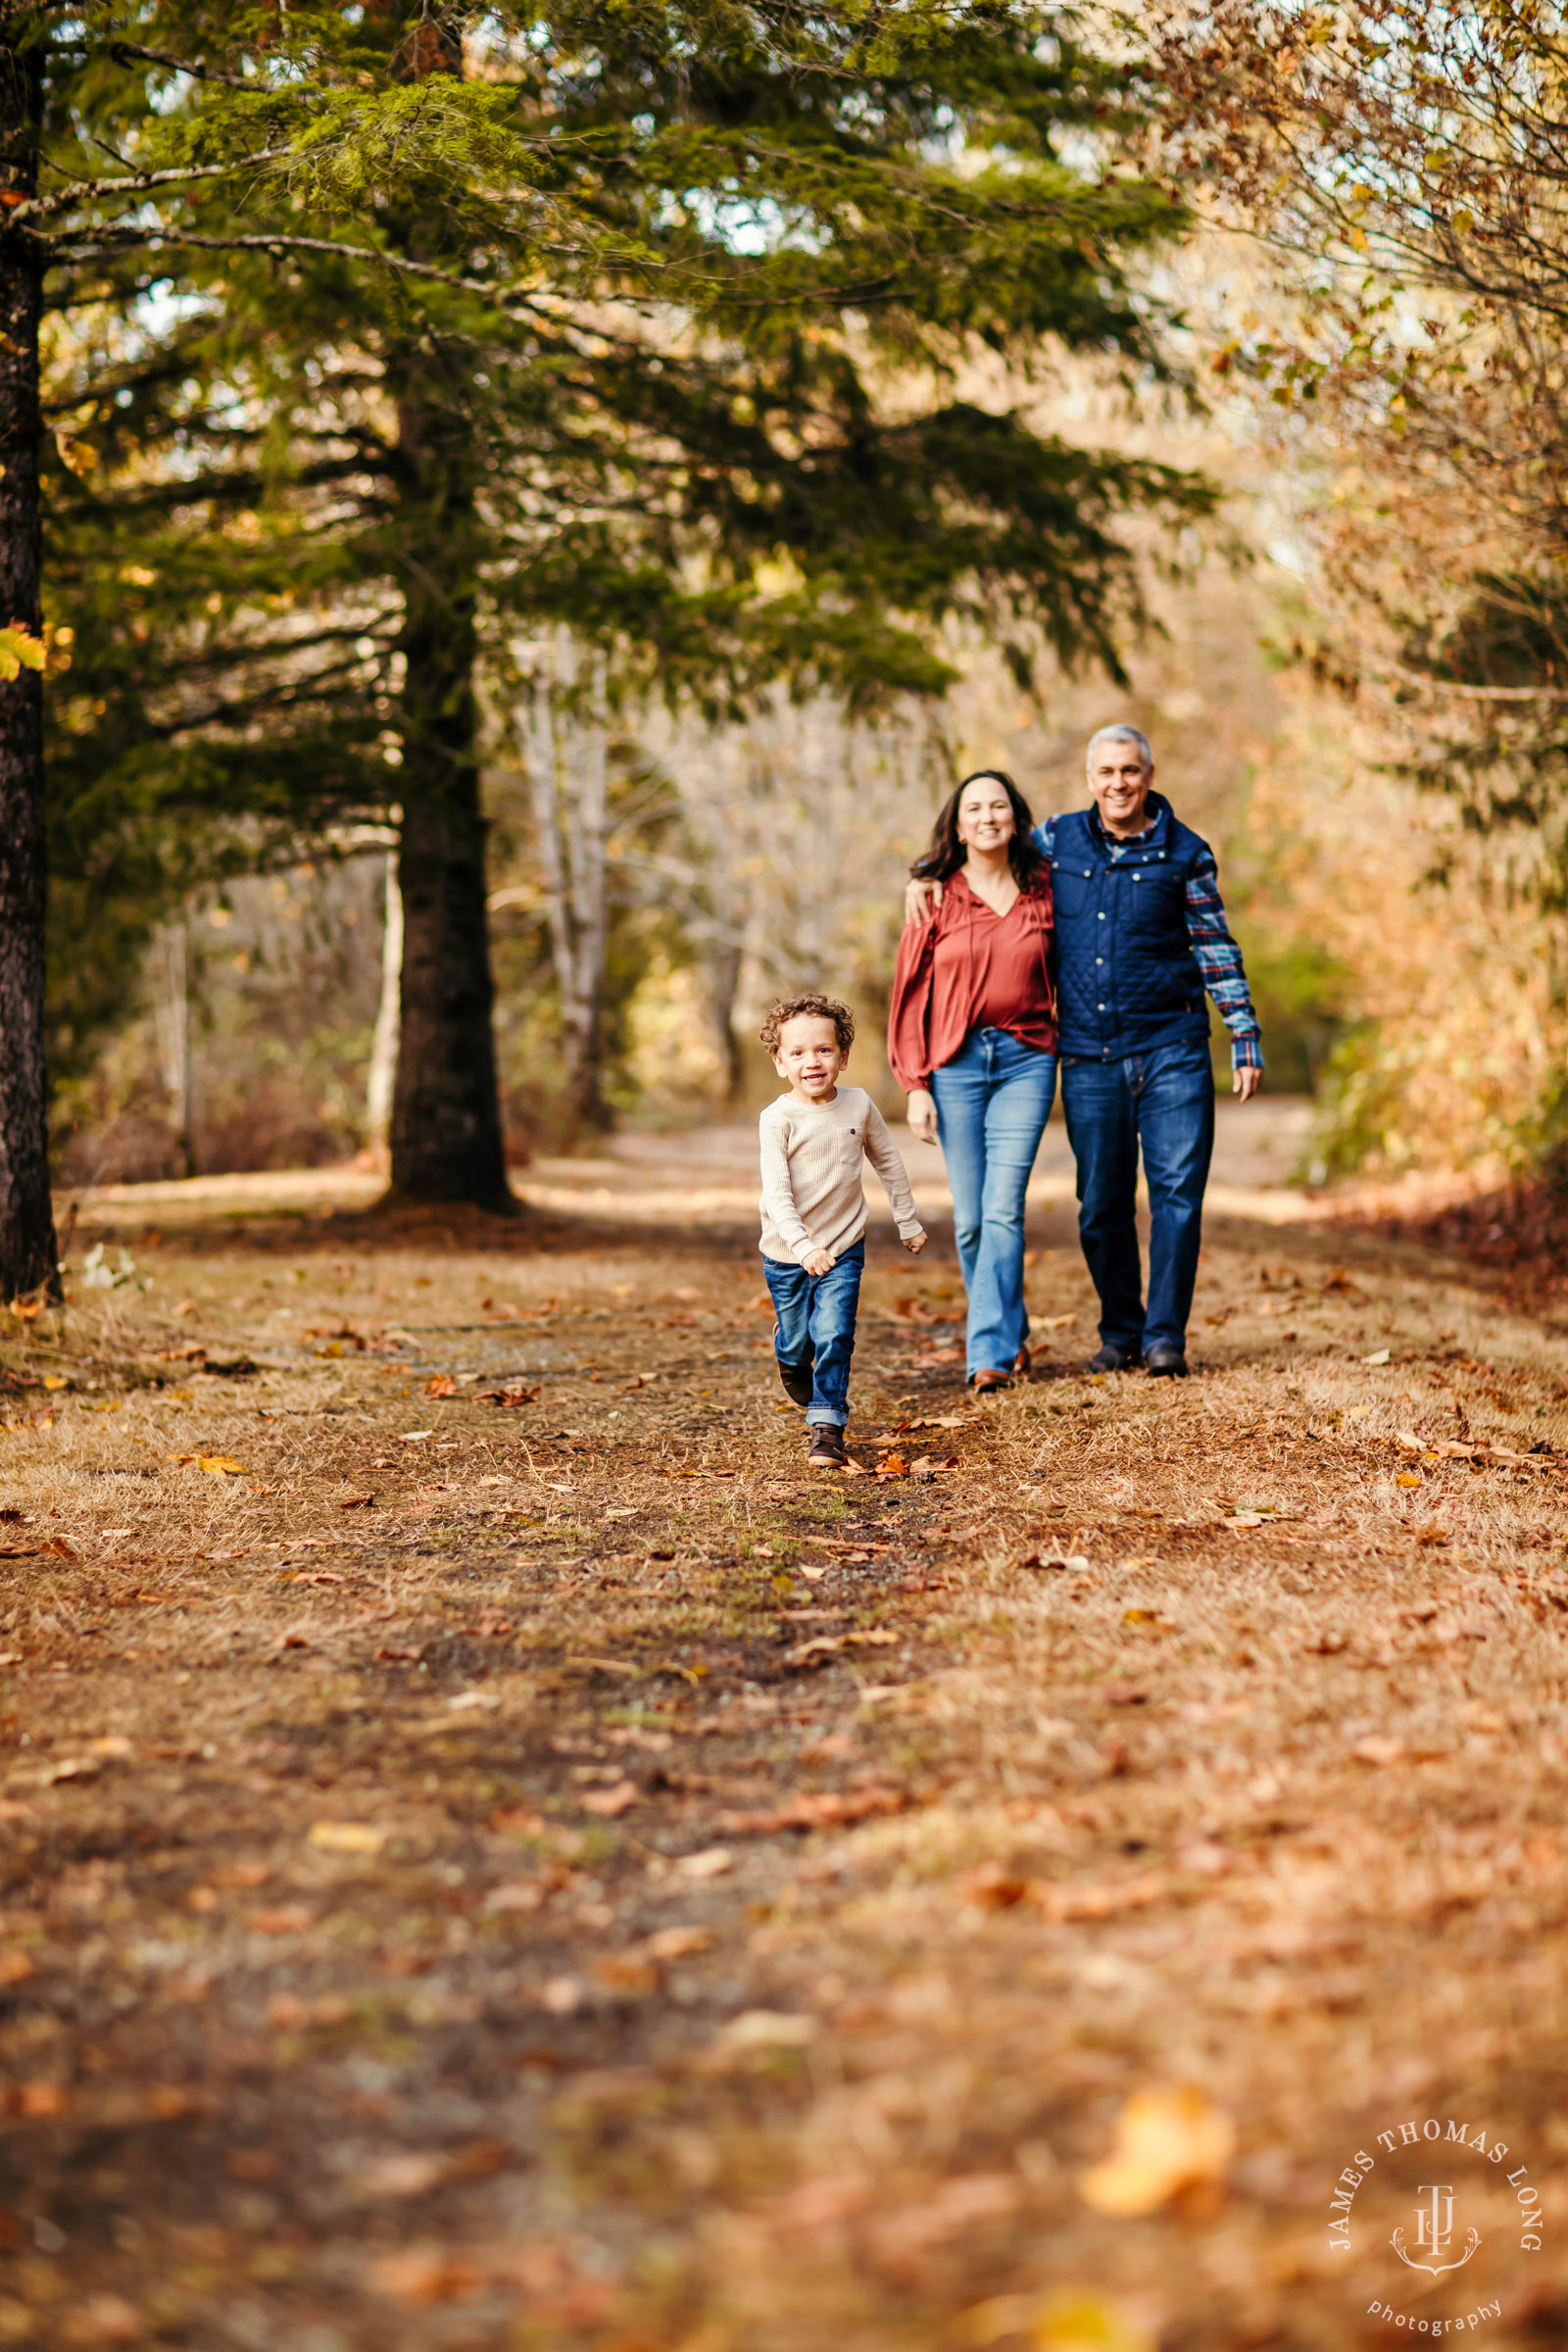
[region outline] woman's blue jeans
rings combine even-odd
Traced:
[[[956,1055],[932,1075],[931,1086],[954,1206],[956,1242],[968,1299],[966,1353],[968,1376],[987,1368],[1010,1370],[1028,1333],[1023,1294],[1024,1197],[1054,1096],[1056,1057],[1025,1046],[1004,1031],[989,1027],[972,1033]]]

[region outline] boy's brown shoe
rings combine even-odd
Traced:
[[[804,1409],[810,1404],[813,1393],[812,1367],[810,1363],[792,1364],[776,1359],[782,1385],[787,1395],[796,1405]]]
[[[818,1425],[813,1428],[808,1454],[808,1466],[843,1466],[847,1458],[842,1433],[839,1429],[830,1425]]]

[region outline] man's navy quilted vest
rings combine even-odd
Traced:
[[[1189,940],[1186,906],[1187,876],[1207,846],[1152,795],[1148,808],[1156,818],[1153,828],[1130,844],[1116,846],[1104,832],[1093,808],[1056,817],[1051,864],[1054,908],[1060,1055],[1110,1061],[1184,1040],[1207,1040],[1208,1018],[1202,978]]]

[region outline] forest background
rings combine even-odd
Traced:
[[[1259,143],[1240,158],[1211,136],[1236,73],[1270,51],[1263,14],[1240,8],[1199,51],[1182,26],[1140,22],[1141,43],[1167,41],[1160,104],[1119,136],[1155,172],[1179,157],[1202,195],[1193,221],[1132,264],[1134,292],[1161,317],[1161,371],[1058,349],[1040,372],[970,353],[955,372],[953,396],[1072,446],[1207,476],[1223,493],[1218,516],[1170,532],[1136,516],[1115,525],[1143,575],[1149,625],[1124,637],[1125,683],[1044,649],[1026,678],[998,632],[949,612],[932,627],[931,646],[956,679],[945,692],[856,693],[780,680],[738,708],[668,700],[658,667],[617,679],[582,629],[534,617],[479,685],[499,1073],[510,1155],[588,1146],[616,1119],[667,1123],[740,1112],[772,1089],[754,1030],[775,991],[824,985],[850,996],[863,1027],[857,1076],[896,1103],[879,1046],[904,871],[954,778],[975,764],[1008,768],[1040,813],[1080,803],[1082,742],[1105,719],[1132,719],[1155,741],[1163,790],[1215,847],[1263,1022],[1272,1087],[1317,1097],[1303,1181],[1457,1175],[1479,1190],[1538,1165],[1556,1144],[1564,1033],[1562,907],[1544,881],[1537,815],[1492,784],[1484,808],[1427,701],[1389,684],[1410,674],[1415,581],[1477,575],[1494,550],[1456,528],[1430,446],[1417,497],[1400,407],[1411,346],[1436,340],[1408,254],[1382,255],[1385,346],[1374,362],[1321,303],[1326,237],[1308,224],[1293,248],[1250,176],[1261,145],[1291,139],[1275,84],[1243,93]],[[182,809],[177,846],[56,889],[53,947],[54,1148],[68,1184],[383,1154],[395,1050],[400,916],[391,827],[365,820],[246,830]],[[58,495],[108,513],[106,467],[143,483],[171,455],[94,436],[78,401],[83,326],[64,315],[45,343]],[[149,564],[131,518],[92,548],[97,586],[126,608],[122,662],[190,630],[189,580]],[[52,612],[53,693],[69,699],[75,631],[67,597]],[[1339,258],[1370,288],[1366,234],[1352,201]],[[1347,548],[1392,512],[1375,583]],[[1537,745],[1492,747],[1503,770],[1533,763]],[[1343,19],[1319,58],[1360,56]],[[1098,171],[1106,149],[1080,131],[1079,166]],[[1366,620],[1368,591],[1384,623],[1381,667]],[[896,408],[901,379],[888,362],[881,389]],[[1455,674],[1450,646],[1423,674]]]

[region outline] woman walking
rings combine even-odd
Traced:
[[[978,1391],[1003,1388],[1027,1362],[1022,1258],[1024,1195],[1054,1098],[1056,1068],[1055,998],[1050,970],[1053,906],[1049,867],[1032,841],[1032,812],[1009,778],[995,770],[967,777],[940,810],[928,850],[910,872],[946,884],[937,911],[900,937],[889,1021],[889,1062],[908,1098],[908,1124],[916,1140],[943,1147],[954,1203],[956,1247],[968,1298],[966,1376]]]

